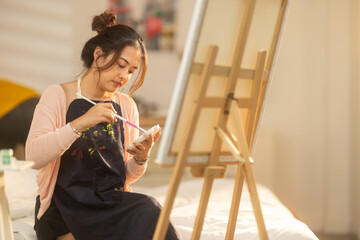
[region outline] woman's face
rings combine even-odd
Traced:
[[[121,53],[119,58],[111,67],[101,71],[100,80],[98,85],[103,91],[110,92],[115,92],[119,88],[125,85],[131,78],[134,72],[138,69],[141,59],[141,54],[138,48],[131,46],[126,46]],[[99,67],[105,66],[113,57],[114,53],[112,53],[104,59],[99,59],[98,64]]]

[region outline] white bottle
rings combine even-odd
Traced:
[[[0,151],[0,159],[1,157],[0,166],[8,167],[6,166],[12,166],[14,161],[13,160],[13,150],[11,149],[3,149],[1,150]]]

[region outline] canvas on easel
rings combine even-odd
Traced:
[[[169,220],[171,210],[181,178],[183,170],[186,166],[190,166],[193,176],[205,178],[193,232],[192,239],[199,239],[214,178],[223,177],[227,165],[232,164],[237,165],[237,174],[235,178],[235,186],[227,230],[226,239],[233,239],[243,183],[246,179],[259,231],[260,239],[268,239],[258,197],[252,167],[251,153],[270,78],[288,3],[288,0],[227,0],[223,1],[211,0],[198,0],[195,9],[176,84],[174,93],[162,137],[156,163],[161,166],[170,166],[174,168],[167,196],[155,232],[154,239],[164,239]]]

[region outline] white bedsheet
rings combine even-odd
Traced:
[[[34,208],[36,193],[35,170],[29,169],[22,172],[5,172],[5,179],[13,225],[14,234],[15,240],[36,240],[36,236],[33,229],[34,215]],[[270,240],[309,240],[318,239],[306,225],[294,218],[290,211],[282,204],[271,191],[263,186],[259,185],[257,187],[265,222]],[[214,183],[210,201],[207,210],[201,237],[200,239],[211,240],[224,239],[226,230],[234,183],[234,179],[216,179]],[[203,179],[190,179],[182,182],[178,191],[177,195],[171,215],[171,220],[175,227],[180,233],[184,240],[190,239],[200,196]],[[234,239],[243,239],[248,240],[259,239],[257,227],[252,209],[252,206],[246,186],[244,185]],[[164,202],[167,190],[167,186],[163,186],[151,188],[138,185],[134,185],[133,191],[150,195],[158,199],[160,203]]]

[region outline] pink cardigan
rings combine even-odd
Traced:
[[[41,205],[37,216],[39,220],[49,206],[52,198],[59,169],[61,156],[79,136],[74,133],[69,124],[66,124],[66,98],[63,89],[60,85],[56,84],[49,87],[45,90],[35,110],[34,115],[26,144],[26,160],[35,161],[34,169],[39,169],[37,176],[38,192],[39,193]],[[121,108],[123,117],[138,126],[139,120],[137,107],[132,98],[127,95],[120,93],[116,93],[118,102]],[[136,164],[130,154],[125,151],[126,180],[125,191],[131,191],[129,184],[134,182],[143,175],[146,169],[146,164],[142,165]],[[125,149],[137,138],[139,134],[138,130],[124,123],[125,143]]]

